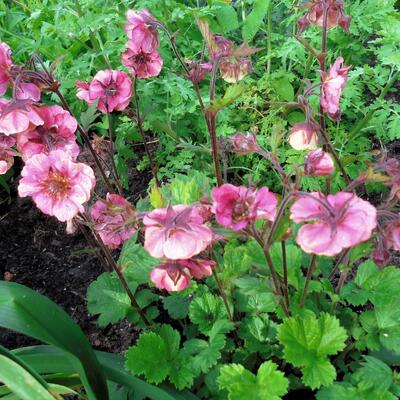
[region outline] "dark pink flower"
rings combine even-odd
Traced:
[[[252,223],[258,219],[266,219],[273,221],[276,215],[276,208],[278,201],[277,196],[266,187],[259,189],[247,188],[243,186],[236,187],[230,184],[225,184],[212,190],[212,197],[214,201],[214,210],[217,222],[222,225],[236,231],[246,228],[248,224]]]
[[[0,98],[0,132],[7,136],[28,131],[44,123],[37,110],[37,107],[33,105],[31,100],[14,100],[8,101]]]
[[[78,81],[76,83],[77,88],[78,86],[77,97],[85,101],[90,105],[98,101],[98,108],[101,112],[106,113],[115,111],[122,111],[129,105],[132,94],[132,82],[126,72],[108,69],[97,72],[92,81],[89,83]]]
[[[233,146],[234,151],[239,154],[249,154],[257,152],[259,149],[259,147],[256,140],[256,136],[252,133],[244,134],[238,131],[237,133],[229,138],[229,139]]]
[[[156,209],[146,215],[143,220],[145,227],[145,240],[144,247],[153,257],[160,258],[164,257],[172,260],[181,259],[188,259],[198,254],[206,249],[211,244],[213,237],[211,229],[204,225],[204,220],[200,215],[197,207],[182,205],[170,206],[168,208]]]
[[[398,219],[390,222],[390,223],[386,225],[385,229],[384,242],[387,248],[392,248],[397,251],[400,251],[400,214]]]
[[[297,242],[306,253],[312,253],[320,255],[333,256],[339,254],[343,249],[352,247],[370,239],[371,235],[377,224],[377,210],[368,202],[363,200],[351,193],[343,192],[326,196],[321,193],[314,192],[307,196],[302,196],[298,198],[291,208],[291,218],[295,223],[308,222],[312,222],[302,226],[299,230],[296,239]]]
[[[14,162],[14,158],[17,154],[12,148],[15,144],[15,139],[10,136],[0,135],[0,175],[5,174],[12,166]]]
[[[47,154],[37,154],[27,160],[21,174],[22,178],[19,184],[18,190],[20,198],[30,196],[41,211],[48,215],[54,216],[59,220],[63,222],[68,221],[75,217],[78,213],[84,211],[83,204],[90,199],[91,192],[95,185],[95,179],[93,171],[90,167],[85,164],[72,161],[69,154],[59,150],[55,150]]]
[[[305,166],[304,170],[306,175],[317,176],[322,176],[331,174],[334,170],[334,163],[330,155],[319,148],[319,149],[313,151],[307,154],[305,158]]]
[[[207,259],[197,258],[193,258],[188,260],[182,260],[178,261],[183,265],[186,266],[189,271],[191,276],[196,279],[201,279],[206,276],[211,276],[214,268],[216,264],[215,262]]]
[[[342,65],[344,61],[343,57],[338,57],[335,62],[330,68],[328,74],[323,71],[321,71],[322,84],[321,91],[322,92],[321,103],[323,109],[331,119],[336,120],[340,119],[340,108],[339,104],[341,95],[345,87],[348,77],[348,72],[351,67]]]
[[[128,22],[125,26],[125,31],[132,46],[132,50],[137,51],[143,50],[145,52],[150,53],[154,51],[159,45],[158,33],[154,18],[147,9],[144,9],[139,11],[128,10],[127,17]]]
[[[317,149],[318,141],[318,132],[319,128],[318,125],[308,122],[300,123],[293,126],[290,134],[288,139],[289,143],[293,149],[298,150],[313,150]]]
[[[91,216],[93,220],[95,229],[103,241],[105,245],[113,249],[119,247],[122,243],[131,238],[137,229],[137,224],[133,206],[125,199],[118,195],[108,193],[105,200],[101,199],[94,204],[91,210]]]
[[[69,154],[72,159],[76,159],[80,152],[79,147],[76,142],[76,137],[75,133],[77,128],[77,121],[72,117],[70,113],[59,106],[44,106],[36,108],[37,113],[43,121],[43,124],[32,129],[18,134],[17,137],[17,147],[22,156],[23,160],[26,161],[34,155],[42,153],[48,153],[53,150],[57,149],[62,150]]]
[[[374,250],[371,254],[371,258],[377,266],[382,267],[383,267],[389,263],[391,256],[389,251],[384,247],[380,246]]]
[[[6,92],[9,85],[11,81],[10,71],[13,64],[12,62],[11,55],[12,53],[10,48],[5,42],[0,42],[0,97]]]
[[[207,73],[212,71],[213,65],[212,67],[212,63],[202,63],[198,64],[191,62],[187,62],[188,65],[190,69],[189,72],[189,77],[192,82],[199,83],[204,79]]]
[[[145,79],[150,77],[154,77],[159,75],[161,71],[163,65],[163,61],[159,53],[155,50],[149,52],[145,52],[142,50],[133,50],[131,42],[128,42],[128,46],[125,51],[121,56],[122,64],[128,68],[130,73],[138,79]]]

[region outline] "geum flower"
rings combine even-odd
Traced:
[[[5,174],[12,166],[14,162],[14,158],[17,154],[12,148],[15,144],[15,139],[10,136],[0,135],[0,175]]]
[[[126,73],[122,71],[107,69],[98,72],[90,83],[79,81],[76,82],[76,86],[78,87],[77,96],[80,99],[85,101],[90,105],[98,101],[97,108],[103,113],[110,113],[114,111],[122,111],[129,105],[132,94],[132,81]]]
[[[48,153],[53,150],[62,150],[69,154],[73,160],[78,157],[80,150],[76,142],[76,137],[75,133],[77,128],[77,121],[70,113],[56,104],[55,106],[45,106],[37,107],[36,111],[42,120],[44,124],[34,127],[33,129],[20,133],[16,136],[17,140],[17,146],[18,150],[22,155],[23,160],[26,161],[34,155],[42,153]]]
[[[150,278],[157,288],[167,290],[168,292],[181,291],[189,286],[192,278],[201,279],[205,276],[211,276],[215,263],[214,261],[198,258],[187,260],[167,260],[153,269],[150,274]]]
[[[397,251],[400,251],[400,214],[399,214],[397,219],[386,224],[384,232],[384,241],[385,247],[389,249],[392,248]]]
[[[305,122],[303,123],[299,123],[293,126],[290,134],[288,139],[289,143],[293,149],[298,150],[313,150],[317,149],[318,141],[318,135],[319,127],[316,123],[310,122]]]
[[[139,51],[141,50],[147,53],[153,52],[159,45],[159,40],[156,22],[154,18],[147,9],[144,9],[139,11],[129,10],[127,12],[127,23],[125,26],[125,31],[131,43],[131,47],[133,51]]]
[[[277,196],[266,187],[259,189],[247,188],[243,186],[236,187],[230,184],[225,184],[212,190],[212,197],[214,201],[214,212],[218,223],[233,230],[238,231],[244,229],[250,224],[259,219],[265,219],[273,221],[276,215],[276,209],[278,202]]]
[[[74,162],[69,155],[61,150],[55,150],[47,154],[37,154],[27,160],[21,174],[22,178],[19,184],[18,190],[20,198],[30,196],[41,211],[47,215],[54,216],[62,222],[69,221],[79,213],[84,211],[83,204],[90,199],[91,192],[95,185],[95,179],[93,170],[90,167],[83,163]]]
[[[328,175],[332,173],[334,169],[334,163],[330,155],[319,148],[311,152],[306,155],[304,163],[305,167],[304,166],[304,171],[306,175],[315,176],[323,176]]]
[[[0,98],[0,132],[7,136],[25,132],[43,124],[44,122],[38,112],[37,107],[33,104],[32,100],[17,100],[17,99],[9,101]]]
[[[232,144],[234,152],[241,155],[250,154],[258,152],[260,148],[257,142],[256,137],[253,133],[244,134],[241,132],[237,132],[236,134],[228,138]]]
[[[134,208],[126,199],[118,195],[108,193],[105,200],[101,199],[94,204],[91,210],[91,214],[94,224],[94,228],[106,246],[113,249],[119,247],[122,243],[131,238],[137,229],[137,225]]]
[[[373,231],[377,225],[377,210],[368,202],[363,200],[351,193],[343,192],[326,196],[320,192],[315,192],[308,195],[301,195],[291,207],[291,218],[295,223],[310,222],[304,225],[299,229],[296,240],[302,249],[307,253],[330,256],[334,256],[340,253],[344,249],[352,247],[370,239]]]
[[[136,49],[133,43],[129,40],[126,50],[121,55],[121,60],[123,65],[127,67],[130,73],[138,79],[145,79],[150,77],[154,77],[159,75],[161,71],[163,65],[163,61],[159,53],[155,50],[147,52],[141,49]]]
[[[210,228],[204,225],[204,220],[200,215],[197,207],[182,205],[170,206],[169,204],[168,208],[155,209],[144,216],[143,221],[145,228],[145,241],[144,246],[151,256],[158,258],[166,258],[174,260],[181,259],[189,259],[203,251],[210,245],[213,239],[213,233]]]
[[[13,64],[12,62],[11,55],[12,53],[10,48],[5,42],[0,42],[0,96],[4,95],[11,81],[10,71]]]
[[[332,120],[338,120],[340,117],[340,98],[345,87],[348,77],[348,72],[351,67],[349,66],[343,66],[344,59],[342,57],[338,57],[333,65],[331,65],[328,73],[321,71],[322,84],[321,89],[322,96],[321,97],[321,105],[324,110]]]

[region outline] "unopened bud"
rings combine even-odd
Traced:
[[[328,175],[332,173],[334,169],[334,163],[330,155],[321,149],[317,149],[307,154],[305,158],[305,174],[313,176],[321,176]]]
[[[238,131],[234,136],[228,137],[233,146],[234,151],[239,154],[249,154],[254,153],[258,151],[259,147],[257,143],[255,135],[252,133],[247,133],[246,135]]]
[[[387,265],[390,260],[391,256],[388,250],[382,247],[374,250],[371,255],[371,258],[376,265],[380,267],[383,267]]]
[[[288,139],[291,146],[296,150],[316,150],[318,143],[318,125],[308,122],[303,123],[299,123],[292,127],[291,133]]]

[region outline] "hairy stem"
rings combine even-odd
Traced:
[[[282,241],[281,242],[282,258],[283,272],[283,278],[282,287],[284,296],[286,303],[287,309],[290,310],[290,304],[288,292],[288,275],[287,260],[286,245],[286,241],[284,240]]]
[[[138,128],[142,138],[146,154],[147,154],[154,179],[158,188],[162,187],[161,186],[160,182],[157,175],[157,170],[154,163],[151,153],[148,146],[147,141],[144,130],[142,124],[142,118],[140,113],[139,104],[139,98],[137,92],[137,80],[136,75],[133,79],[133,93],[134,101],[136,112],[136,119]]]
[[[267,76],[269,76],[271,72],[271,65],[272,61],[271,57],[272,49],[272,9],[273,3],[274,2],[270,1],[267,13],[267,52],[269,56],[267,63]]]
[[[306,280],[301,299],[301,300],[299,305],[301,309],[304,305],[307,297],[309,285],[315,268],[316,267],[317,255],[313,254],[309,267],[307,271]]]
[[[230,320],[231,321],[233,322],[233,317],[227,298],[224,288],[221,281],[220,281],[216,272],[214,268],[213,271],[213,276],[216,282],[220,293],[222,298]]]

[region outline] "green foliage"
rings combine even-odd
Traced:
[[[302,380],[305,384],[313,389],[329,385],[333,382],[336,376],[335,368],[329,361],[328,356],[333,355],[344,349],[347,336],[345,331],[340,325],[338,320],[334,317],[323,312],[318,319],[314,314],[289,318],[285,320],[283,324],[278,327],[278,339],[284,347],[284,358],[295,366],[301,368],[303,375]]]
[[[260,366],[256,375],[245,369],[242,365],[234,364],[225,365],[221,368],[218,383],[221,389],[225,389],[229,392],[228,400],[240,400],[248,397],[259,400],[267,399],[272,400],[280,400],[283,395],[287,393],[288,386],[288,382],[283,373],[279,371],[277,365],[271,361],[267,361]]]

